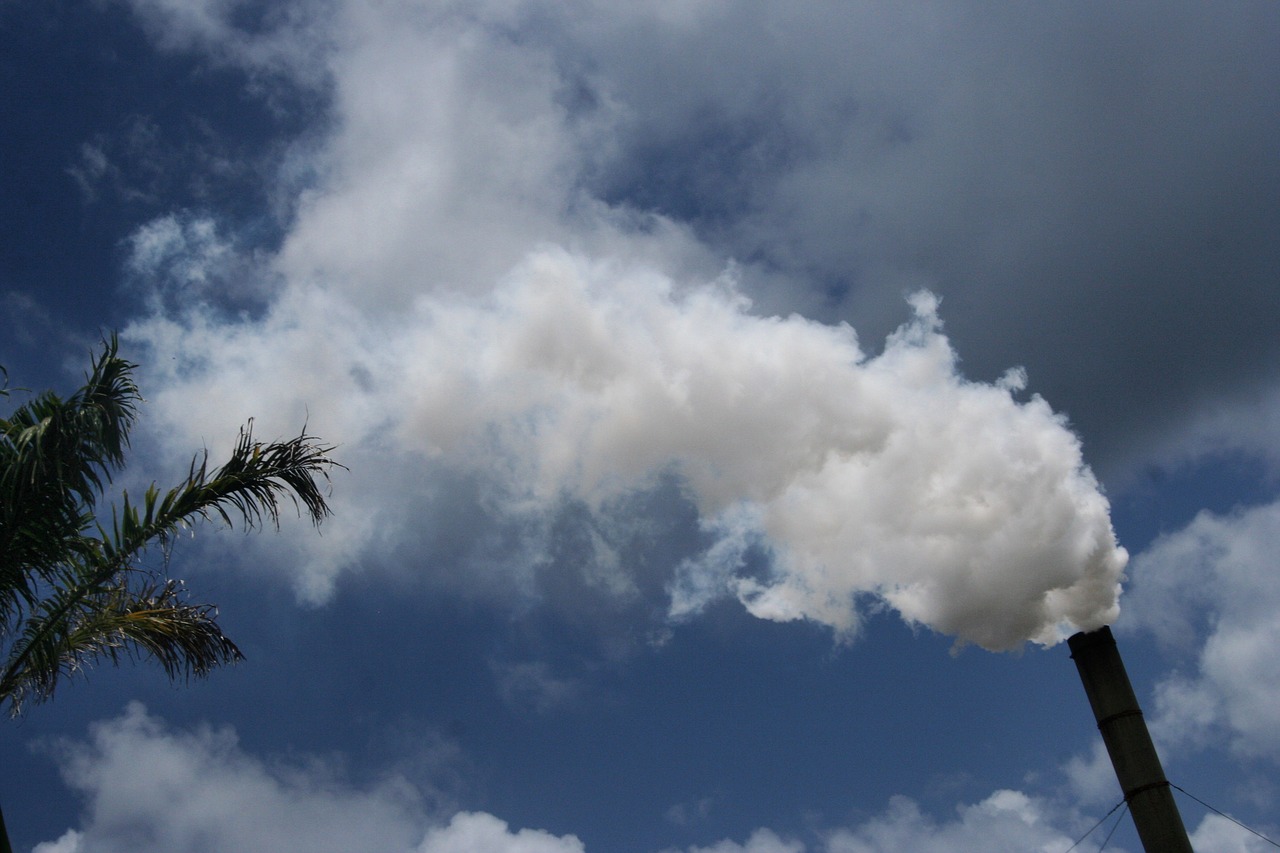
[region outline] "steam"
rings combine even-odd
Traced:
[[[861,623],[861,598],[884,600],[907,620],[992,650],[1012,649],[1027,640],[1051,645],[1073,630],[1094,628],[1114,620],[1125,552],[1117,546],[1104,497],[1082,459],[1079,440],[1041,398],[1015,399],[1026,378],[1015,369],[994,385],[967,381],[957,371],[956,356],[941,329],[935,297],[923,291],[910,298],[915,317],[889,338],[881,355],[867,358],[849,326],[830,327],[802,318],[754,317],[730,279],[684,292],[651,270],[621,270],[549,249],[533,255],[484,307],[432,305],[410,362],[419,366],[406,394],[414,400],[401,437],[429,451],[485,458],[527,502],[542,503],[567,494],[596,505],[673,467],[683,477],[708,527],[721,539],[702,559],[685,563],[672,587],[672,615],[690,615],[720,595],[734,594],[757,617],[775,620],[811,619],[852,635]],[[764,578],[742,576],[745,549],[761,542],[773,550],[772,573]]]
[[[911,297],[914,315],[873,358],[863,353],[850,326],[754,315],[731,277],[684,289],[646,265],[597,261],[553,247],[532,252],[487,298],[422,296],[411,313],[370,319],[337,293],[295,286],[279,298],[265,318],[229,329],[203,313],[135,324],[129,335],[158,351],[203,354],[195,361],[152,356],[149,363],[174,366],[154,399],[172,435],[195,437],[229,415],[267,417],[273,406],[287,423],[310,411],[315,429],[348,446],[377,444],[480,474],[502,498],[502,512],[547,514],[568,497],[595,507],[673,472],[681,478],[716,544],[679,567],[670,586],[672,617],[688,618],[719,597],[735,596],[760,619],[814,619],[849,637],[857,633],[867,605],[882,600],[908,621],[996,651],[1030,641],[1046,644],[1114,620],[1126,553],[1116,545],[1105,499],[1082,459],[1079,441],[1041,398],[1017,401],[1025,378],[1015,369],[994,385],[964,380],[928,292]],[[369,483],[356,529],[334,531],[345,555],[361,552],[360,538],[375,535],[367,505],[379,488]],[[747,574],[745,554],[754,547],[772,553],[766,577]],[[302,583],[320,596],[336,567]],[[279,369],[288,363],[324,366],[295,376]]]
[[[929,292],[910,297],[914,314],[874,357],[863,353],[850,326],[754,314],[730,272],[713,282],[681,286],[646,262],[603,261],[550,246],[533,251],[487,295],[420,295],[410,311],[375,315],[336,290],[295,284],[280,294],[264,318],[227,324],[208,309],[134,324],[129,336],[159,351],[145,360],[168,370],[154,399],[169,434],[189,444],[232,415],[291,426],[310,416],[313,430],[366,456],[411,457],[475,474],[490,485],[497,513],[548,518],[569,498],[595,509],[673,473],[682,480],[715,544],[678,567],[669,585],[671,618],[689,618],[720,597],[733,596],[760,619],[822,622],[848,638],[857,634],[868,607],[890,606],[907,621],[991,650],[1008,650],[1030,641],[1046,645],[1114,621],[1126,554],[1116,543],[1105,498],[1083,460],[1079,440],[1041,398],[1017,399],[1026,379],[1018,369],[991,384],[963,379]],[[313,599],[325,597],[340,566],[379,536],[372,507],[394,500],[372,472],[353,497],[351,530],[338,519],[301,587]],[[747,569],[752,548],[771,555],[765,576]]]
[[[754,313],[730,273],[713,282],[692,281],[720,255],[675,220],[610,205],[592,195],[594,153],[626,141],[628,103],[604,97],[593,108],[568,109],[564,94],[575,89],[552,56],[502,36],[508,26],[470,27],[467,20],[365,4],[341,11],[331,49],[311,49],[311,30],[250,55],[227,50],[227,61],[283,68],[305,56],[332,78],[332,119],[318,149],[299,148],[278,179],[281,196],[298,194],[297,174],[314,174],[275,256],[236,253],[211,224],[177,219],[137,235],[129,268],[165,297],[128,334],[151,351],[150,412],[183,454],[256,417],[262,434],[295,430],[301,423],[341,446],[352,476],[336,494],[338,517],[293,560],[305,597],[323,599],[344,567],[406,542],[404,497],[387,483],[435,482],[440,467],[478,476],[490,489],[485,508],[520,519],[550,517],[567,497],[597,508],[671,473],[681,478],[715,543],[677,569],[669,587],[672,618],[691,617],[716,598],[735,597],[761,619],[813,619],[852,637],[868,608],[887,603],[909,621],[994,650],[1052,641],[1114,620],[1125,553],[1116,546],[1106,504],[1071,432],[1040,398],[1019,399],[1024,380],[1017,370],[995,384],[964,380],[928,293],[911,297],[914,315],[873,357],[863,352],[851,327]],[[232,29],[192,18],[156,20],[192,44],[225,41]],[[242,318],[227,311],[248,271],[259,271],[262,310]],[[769,554],[767,573],[753,569],[755,553]],[[537,239],[572,248],[533,248]]]

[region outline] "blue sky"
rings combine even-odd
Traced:
[[[219,612],[248,661],[197,684],[172,686],[147,664],[95,670],[7,727],[0,798],[16,849],[44,852],[362,850],[410,853],[1065,851],[1121,799],[1062,637],[1111,622],[1173,782],[1274,838],[1279,836],[1280,583],[1271,558],[1280,542],[1280,243],[1280,12],[1274,4],[779,4],[709,0],[628,3],[162,0],[1,3],[0,356],[14,386],[73,388],[101,334],[118,329],[147,399],[124,486],[175,479],[201,447],[218,457],[249,417],[266,438],[309,430],[338,446],[332,518],[318,535],[301,520],[265,536],[203,528],[175,548],[168,570]],[[1178,802],[1199,850],[1252,851],[1271,847],[1185,797]],[[1126,817],[1106,849],[1140,850]],[[1075,849],[1098,850],[1115,817]]]

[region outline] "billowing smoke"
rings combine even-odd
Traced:
[[[339,515],[293,559],[304,596],[323,600],[345,566],[397,552],[419,555],[407,527],[431,527],[431,507],[407,506],[445,471],[483,483],[482,511],[532,533],[525,553],[503,563],[528,588],[556,510],[571,501],[606,514],[616,498],[679,479],[713,544],[668,577],[670,615],[689,618],[714,600],[734,596],[762,619],[813,619],[853,637],[867,608],[887,603],[909,621],[994,650],[1046,642],[1114,620],[1125,554],[1116,544],[1104,500],[1071,431],[1043,400],[1022,397],[1023,376],[1016,369],[994,384],[964,380],[928,293],[911,297],[915,315],[873,356],[862,350],[852,329],[752,309],[732,270],[713,281],[725,254],[678,221],[607,199],[597,172],[645,114],[620,97],[630,84],[575,72],[596,62],[559,62],[546,44],[509,39],[511,9],[482,3],[466,14],[424,14],[420,3],[335,4],[329,24],[278,32],[281,45],[250,55],[224,50],[229,62],[321,63],[331,80],[330,122],[283,163],[275,191],[292,201],[283,239],[273,253],[234,252],[218,228],[188,216],[165,219],[135,234],[130,269],[151,288],[166,277],[175,286],[129,334],[149,369],[149,413],[175,451],[218,441],[250,416],[270,435],[301,425],[339,444],[351,471],[335,494]],[[741,270],[752,291],[791,307],[807,288],[782,271]],[[153,21],[159,31],[183,30],[197,44],[231,35],[167,14]],[[252,315],[237,314],[246,271],[264,272]],[[603,588],[626,591],[628,565],[611,553]],[[833,209],[884,181],[856,169],[857,183]],[[828,103],[880,103],[878,89]],[[923,216],[888,215],[927,232]],[[849,138],[880,138],[880,129],[861,129]]]
[[[1056,642],[1073,630],[1094,628],[1114,620],[1126,553],[1116,545],[1105,499],[1082,458],[1079,440],[1041,398],[1018,399],[1025,378],[1015,369],[995,384],[964,380],[929,293],[911,296],[914,314],[873,357],[863,352],[851,327],[753,314],[731,276],[683,287],[644,264],[600,261],[550,246],[532,252],[488,296],[422,296],[409,313],[363,321],[338,296],[300,287],[277,300],[267,317],[231,332],[186,318],[179,329],[184,347],[208,354],[208,362],[169,376],[157,401],[170,420],[205,421],[253,388],[250,413],[301,401],[345,443],[381,446],[478,474],[513,513],[548,513],[567,498],[594,508],[672,474],[679,476],[716,544],[678,567],[669,587],[671,616],[687,618],[715,599],[735,595],[755,616],[775,620],[810,619],[853,637],[867,607],[884,601],[909,621],[993,650]],[[285,375],[274,389],[262,385],[282,355],[322,367],[308,383]],[[176,349],[173,321],[136,325],[134,339]],[[768,574],[746,570],[750,549],[770,554]]]
[[[916,317],[891,337],[880,355],[868,359],[848,326],[830,327],[800,318],[757,318],[729,282],[677,294],[670,282],[652,273],[616,270],[551,250],[532,257],[484,308],[431,306],[404,395],[413,401],[401,429],[404,441],[444,453],[461,449],[495,464],[531,502],[548,501],[566,493],[596,504],[674,467],[687,484],[707,525],[724,536],[705,559],[684,564],[673,588],[673,613],[688,614],[719,594],[735,593],[755,616],[774,620],[813,619],[843,632],[857,631],[859,597],[882,598],[909,620],[991,649],[1008,649],[1028,640],[1051,644],[1072,628],[1095,628],[1115,618],[1124,552],[1116,547],[1105,499],[1082,460],[1079,441],[1042,399],[1015,400],[1024,380],[1016,370],[994,385],[963,380],[928,293],[912,297]],[[762,540],[773,552],[773,574],[763,579],[739,576],[745,545]]]

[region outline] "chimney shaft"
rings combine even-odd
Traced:
[[[1095,631],[1075,634],[1068,643],[1109,755],[1146,853],[1194,853],[1115,642],[1108,626]]]

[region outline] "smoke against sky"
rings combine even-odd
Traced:
[[[385,850],[710,851],[1065,849],[1115,802],[1088,713],[1058,639],[1113,621],[1175,778],[1203,779],[1237,813],[1265,822],[1275,813],[1275,585],[1268,582],[1277,501],[1278,299],[1280,17],[1267,2],[1208,7],[786,4],[707,0],[638,3],[166,0],[81,4],[19,0],[0,6],[9,135],[0,274],[0,360],[26,385],[65,384],[102,328],[121,328],[147,399],[130,476],[170,478],[203,446],[216,458],[248,417],[264,437],[310,431],[341,446],[332,524],[246,540],[204,532],[175,551],[173,569],[220,606],[251,663],[187,693],[152,686],[145,674],[103,674],[24,725],[46,752],[11,759],[44,782],[0,795],[7,816],[35,811],[22,796],[61,805],[22,837],[43,852],[153,849],[325,849],[378,816]],[[1208,848],[1254,849],[1213,817],[1189,819]],[[454,766],[401,749],[401,734],[467,757]],[[110,786],[143,753],[167,771]],[[181,788],[209,807],[171,809],[165,795]],[[952,645],[1023,651],[1021,655],[945,654]]]
[[[858,630],[857,596],[880,596],[909,620],[991,649],[1014,649],[1028,639],[1047,644],[1115,620],[1124,553],[1115,543],[1105,499],[1082,459],[1079,442],[1042,399],[1015,400],[1024,380],[1016,370],[994,385],[963,380],[930,294],[914,295],[915,315],[874,358],[864,356],[849,326],[828,327],[799,317],[756,317],[730,277],[698,287],[678,288],[656,270],[588,260],[555,248],[536,251],[483,297],[420,297],[409,315],[371,323],[342,299],[313,289],[284,295],[259,324],[210,324],[204,311],[173,321],[159,316],[131,327],[126,338],[147,348],[146,363],[173,366],[153,398],[161,429],[179,447],[203,439],[202,432],[231,410],[281,425],[312,409],[311,427],[350,448],[378,440],[419,459],[428,478],[433,464],[478,473],[511,512],[548,517],[567,499],[598,508],[673,471],[685,486],[710,531],[750,523],[776,555],[766,582],[736,576],[743,557],[712,545],[719,558],[685,561],[672,606],[679,616],[699,610],[713,597],[736,592],[753,614],[772,619],[811,618],[851,637]],[[261,382],[279,362],[310,365],[312,382],[291,372],[265,387]],[[369,484],[359,500],[366,508],[397,499]],[[202,354],[197,368],[169,356],[185,350]]]
[[[348,446],[390,434],[402,449],[481,471],[516,508],[546,514],[566,498],[594,505],[674,469],[686,484],[708,530],[728,530],[750,518],[775,559],[770,578],[743,578],[723,560],[686,560],[673,608],[686,615],[703,607],[707,596],[736,593],[754,614],[773,619],[812,618],[852,637],[859,625],[856,597],[880,596],[909,620],[991,649],[1013,649],[1029,638],[1045,644],[1113,620],[1124,560],[1077,441],[1039,398],[1015,404],[1016,372],[990,385],[964,381],[929,294],[913,296],[917,318],[892,335],[884,352],[868,360],[849,326],[754,314],[735,271],[707,284],[687,283],[690,235],[657,219],[637,228],[618,209],[582,194],[583,151],[607,118],[578,116],[561,102],[564,80],[544,52],[514,46],[487,29],[447,16],[443,24],[393,7],[376,14],[349,8],[344,47],[332,60],[337,126],[311,156],[322,181],[305,191],[272,265],[284,283],[260,324],[222,323],[198,302],[202,290],[245,268],[207,220],[179,229],[168,216],[134,235],[132,267],[153,283],[164,271],[180,290],[178,317],[159,315],[131,326],[130,339],[147,346],[146,362],[177,371],[157,377],[163,432],[182,442],[208,441],[207,426],[231,412],[286,428],[280,410]],[[332,559],[309,564],[303,590],[320,597],[337,568]],[[382,499],[373,486],[360,495],[359,525]],[[202,16],[185,25],[205,39],[214,31]],[[197,353],[202,369],[182,365],[174,354]],[[551,237],[582,249],[535,245]],[[306,375],[276,367],[307,364]]]

